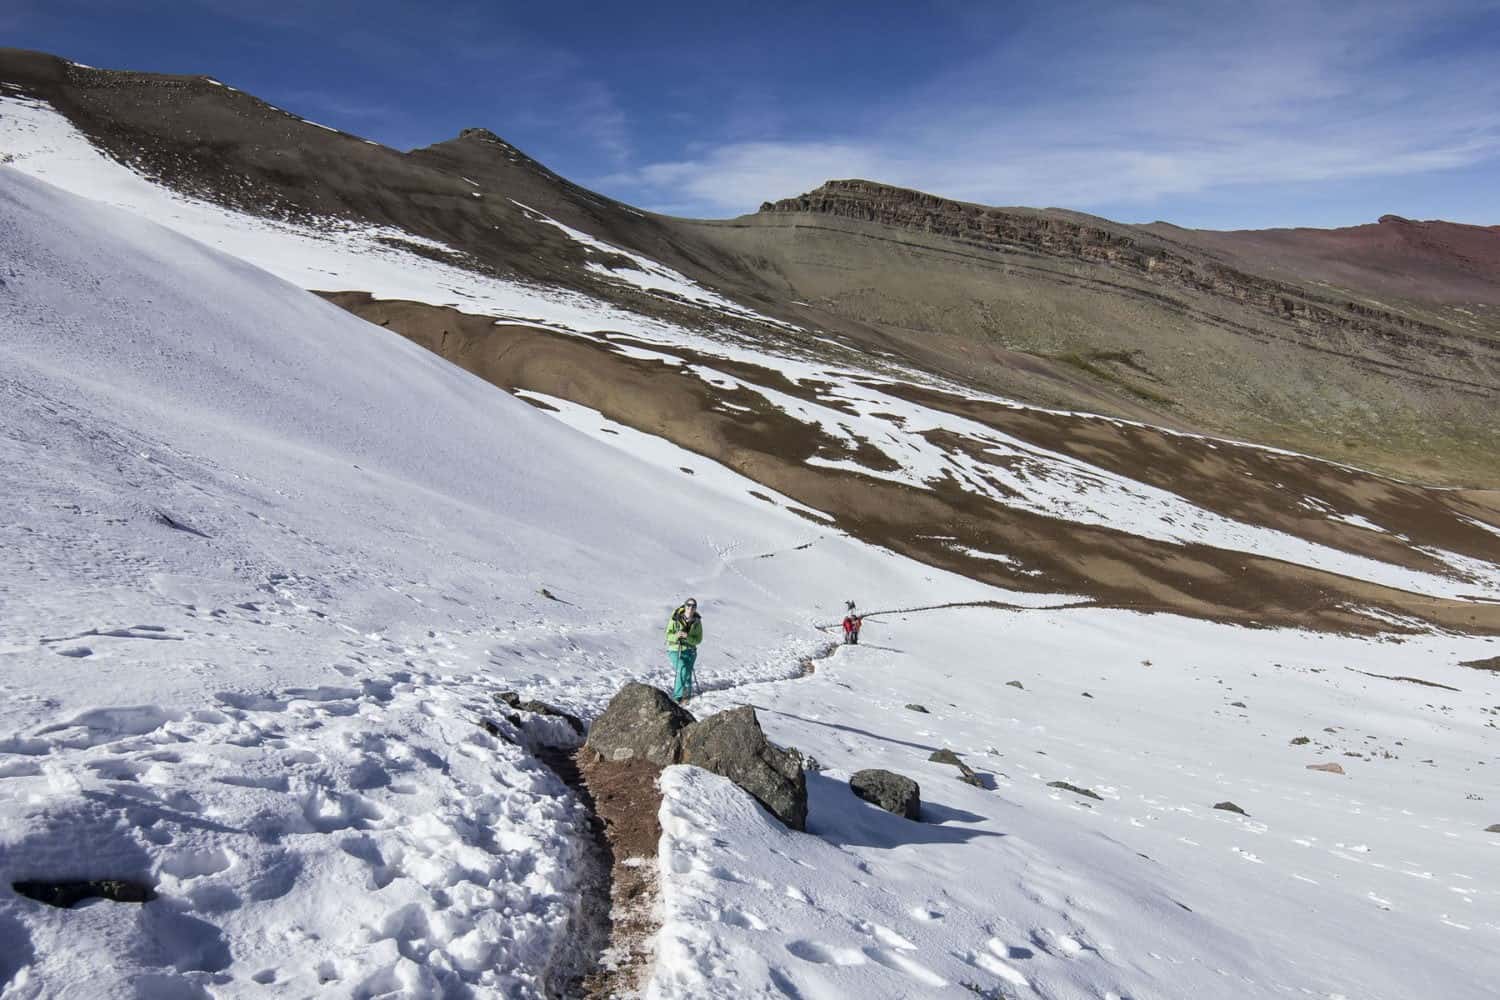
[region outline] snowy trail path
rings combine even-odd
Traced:
[[[492,697],[503,688],[551,700],[591,718],[625,678],[666,682],[654,647],[622,675],[620,651],[642,640],[631,619],[539,597],[522,617],[483,628],[454,628],[441,593],[418,581],[391,579],[375,588],[402,606],[403,634],[364,631],[347,621],[315,580],[283,577],[218,602],[183,578],[160,579],[146,593],[121,591],[112,610],[93,601],[92,618],[30,640],[12,636],[11,656],[79,664],[103,678],[145,664],[199,688],[207,677],[219,686],[205,697],[159,691],[155,703],[131,703],[108,685],[81,711],[56,713],[56,698],[6,685],[11,711],[40,720],[0,743],[0,793],[37,804],[19,816],[0,817],[7,871],[23,877],[86,857],[92,870],[141,878],[160,893],[147,920],[126,932],[127,947],[96,972],[103,982],[131,981],[164,994],[232,996],[261,988],[334,997],[383,994],[440,997],[468,987],[507,996],[547,995],[591,962],[583,909],[590,876],[589,812],[531,749],[549,733],[518,733],[520,746],[487,734],[477,723],[504,720]],[[48,911],[14,938],[30,950],[16,996],[41,996],[80,962],[101,962],[72,913]],[[794,637],[722,666],[712,684],[729,691],[751,677],[795,676],[811,640]],[[243,664],[232,678],[209,664],[227,659]],[[563,745],[575,738],[559,722],[552,738]],[[97,916],[96,935],[120,936]],[[284,683],[301,672],[312,683]]]
[[[723,779],[683,768],[664,774],[662,865],[666,914],[650,997],[962,997],[1295,996],[1397,998],[1440,974],[1450,997],[1488,997],[1494,936],[1500,933],[1500,884],[1483,785],[1496,681],[1455,665],[1493,643],[1443,636],[1387,641],[1238,629],[1104,610],[1049,610],[1039,615],[956,607],[870,627],[874,642],[838,649],[806,683],[769,682],[706,695],[699,712],[753,704],[772,739],[813,754],[826,769],[809,777],[809,833],[789,833]],[[906,822],[855,799],[845,783],[852,770],[886,766],[921,782],[925,822]],[[1356,661],[1390,674],[1404,668],[1463,689],[1456,693],[1350,675],[1339,666]],[[948,747],[979,771],[980,787],[961,784],[956,769],[926,759]],[[1308,771],[1306,764],[1341,760],[1345,776]],[[1095,800],[1049,784],[1060,780],[1096,793]],[[1246,808],[1248,817],[1214,807],[1226,799]],[[1313,738],[1305,748],[1287,742],[1302,732]]]

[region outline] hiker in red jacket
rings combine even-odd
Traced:
[[[849,600],[846,604],[847,612],[842,624],[844,639],[844,643],[849,645],[858,644],[859,638],[859,633],[862,623],[862,616],[856,613],[854,602]]]

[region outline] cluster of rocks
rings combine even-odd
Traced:
[[[678,763],[698,766],[731,779],[789,827],[799,830],[806,829],[807,797],[804,758],[797,751],[776,746],[766,738],[752,707],[743,706],[716,714],[700,721],[658,688],[634,682],[621,689],[590,729],[584,748],[601,760],[619,761],[640,759],[662,767]]]
[[[805,830],[807,817],[806,772],[819,770],[817,762],[794,749],[776,746],[767,739],[752,707],[742,706],[699,720],[659,688],[633,682],[620,690],[588,731],[583,751],[597,761],[645,761],[659,768],[678,763],[697,766],[729,778],[792,829]],[[921,819],[921,788],[913,779],[881,768],[857,771],[849,780],[850,789],[861,799],[909,820]],[[934,752],[928,760],[957,768],[956,778],[975,787],[987,787],[985,780],[954,752],[946,749]],[[924,706],[908,705],[912,711],[927,712]]]

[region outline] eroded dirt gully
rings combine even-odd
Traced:
[[[576,953],[570,967],[554,988],[557,998],[597,1000],[638,995],[652,957],[648,942],[657,925],[655,907],[658,885],[655,860],[661,833],[659,818],[661,796],[656,784],[659,769],[644,761],[596,762],[580,747],[540,747],[535,755],[558,775],[574,794],[589,816],[589,849],[594,870],[583,882]]]
[[[663,768],[643,760],[610,761],[600,758],[582,746],[541,745],[532,750],[537,759],[548,766],[575,795],[589,817],[588,844],[591,870],[583,877],[574,951],[550,987],[551,995],[568,1000],[607,1000],[640,995],[654,956],[649,944],[658,927],[660,812],[662,798],[657,781]],[[804,679],[815,673],[818,663],[836,653],[839,643],[829,642],[798,662],[798,671],[788,679]]]
[[[373,299],[363,291],[326,294],[327,298],[362,317],[390,329],[506,390],[525,389],[574,401],[622,424],[670,441],[835,518],[838,529],[932,565],[1022,592],[1070,592],[1104,604],[1242,624],[1361,633],[1404,629],[1357,611],[1368,607],[1439,627],[1485,633],[1500,633],[1500,604],[1430,598],[1256,555],[1206,546],[1155,541],[1106,527],[1080,524],[1009,507],[965,489],[952,478],[926,490],[806,463],[809,458],[847,459],[879,471],[890,460],[867,443],[829,435],[743,388],[722,389],[659,360],[625,356],[616,345],[630,342],[563,334],[419,303]],[[1091,417],[1006,407],[921,387],[881,384],[880,390],[983,423],[1022,440],[1174,492],[1205,509],[1393,564],[1436,574],[1449,570],[1419,547],[1434,546],[1488,561],[1500,561],[1500,535],[1480,525],[1500,522],[1488,493],[1427,488],[1324,462]],[[840,406],[810,382],[795,383],[777,371],[671,347],[681,360],[828,406]],[[1373,532],[1299,503],[1309,496],[1390,529]],[[962,548],[1009,554],[1014,564],[966,555]],[[939,442],[983,458],[962,441]]]

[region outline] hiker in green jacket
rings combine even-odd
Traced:
[[[697,601],[693,598],[689,598],[673,612],[666,629],[666,638],[669,656],[675,670],[674,700],[683,703],[691,693],[697,649],[703,638],[702,620],[697,611]]]

